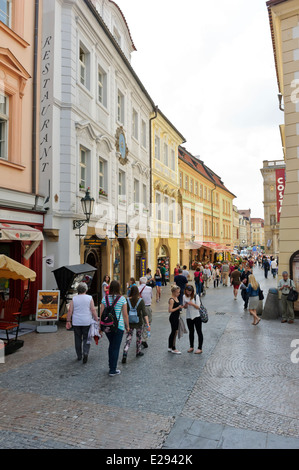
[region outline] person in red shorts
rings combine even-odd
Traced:
[[[241,274],[236,266],[234,270],[231,274],[231,278],[230,276],[231,282],[231,286],[233,286],[234,296],[234,300],[237,300],[238,291],[241,283]]]

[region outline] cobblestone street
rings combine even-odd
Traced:
[[[200,447],[213,441],[218,448],[223,429],[229,437],[228,429],[265,433],[268,437],[299,438],[299,394],[298,390],[299,366],[291,362],[291,341],[299,337],[299,323],[281,325],[280,321],[262,321],[258,327],[252,327],[250,313],[243,311],[243,300],[234,301],[231,288],[210,288],[204,301],[210,313],[209,323],[204,326],[204,353],[200,356],[188,353],[188,334],[177,344],[183,355],[177,356],[167,353],[167,340],[169,333],[167,305],[170,290],[164,287],[162,302],[154,305],[154,317],[150,345],[143,358],[136,358],[134,343],[130,349],[127,365],[120,365],[122,375],[111,379],[107,372],[107,339],[102,339],[98,347],[93,343],[87,365],[78,364],[75,355],[72,333],[61,327],[57,334],[42,335],[34,333],[24,336],[24,347],[6,359],[6,363],[0,365],[0,448],[93,448],[140,449]],[[202,443],[201,433],[195,432],[200,423],[210,423],[209,439]],[[256,272],[265,292],[275,283],[272,279],[264,280],[258,268]]]

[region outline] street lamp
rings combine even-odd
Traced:
[[[74,220],[73,223],[73,230],[75,230],[79,229],[79,255],[80,253],[80,240],[82,236],[81,233],[81,228],[87,223],[89,223],[91,216],[93,212],[95,200],[93,200],[95,199],[90,197],[90,189],[89,187],[86,191],[85,197],[81,199],[81,203],[83,212],[85,216],[85,220]]]
[[[73,223],[73,228],[74,230],[79,229],[79,230],[87,223],[89,223],[91,216],[92,215],[95,201],[94,198],[90,198],[90,189],[89,187],[86,191],[85,197],[81,199],[81,203],[83,212],[86,218],[85,220],[74,220]]]

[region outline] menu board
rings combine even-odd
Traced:
[[[39,290],[37,294],[37,302],[36,317],[36,321],[57,321],[59,317],[60,293],[60,291],[51,291]]]

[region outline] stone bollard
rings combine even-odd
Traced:
[[[273,288],[269,289],[269,290],[265,304],[264,311],[263,309],[262,319],[266,320],[277,319],[282,316],[282,309],[281,300],[279,300],[278,295],[278,289]]]

